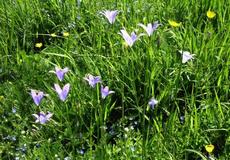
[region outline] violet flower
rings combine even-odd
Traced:
[[[118,11],[116,10],[113,11],[107,10],[100,12],[102,14],[107,18],[110,24],[113,24],[115,21],[116,17],[118,13]]]
[[[88,81],[89,85],[94,88],[97,83],[101,83],[101,77],[99,76],[94,76],[90,74],[87,74],[84,78],[84,80]]]
[[[63,69],[60,68],[56,66],[55,68],[55,72],[59,80],[62,81],[64,78],[65,73],[66,73],[70,70],[66,67]]]
[[[49,122],[50,118],[54,115],[53,114],[49,112],[46,114],[43,112],[38,113],[40,114],[32,114],[36,119],[35,123],[36,121],[36,123],[45,124],[48,120]]]
[[[156,99],[152,98],[151,98],[148,104],[149,104],[149,105],[153,110],[154,108],[154,107],[158,102]]]
[[[158,21],[154,22],[153,24],[151,23],[147,24],[147,26],[144,25],[140,23],[141,24],[137,24],[140,26],[146,31],[148,36],[151,36],[152,34],[161,24],[158,23]]]
[[[69,92],[70,84],[68,84],[70,83],[66,84],[63,88],[62,90],[58,84],[54,84],[55,90],[59,96],[59,97],[61,101],[65,101]]]
[[[194,54],[189,53],[191,52],[185,51],[179,51],[182,55],[182,63],[186,63],[188,61],[194,59]]]
[[[57,77],[61,82],[64,78],[65,74],[69,71],[68,67],[66,67],[63,69],[59,67],[56,66],[55,69],[55,71],[49,71],[56,74]]]
[[[31,89],[31,95],[35,104],[36,104],[38,107],[41,101],[44,96],[44,93],[42,91],[38,91]]]
[[[105,99],[109,94],[116,93],[113,91],[109,91],[109,87],[107,86],[103,87],[102,85],[101,87],[101,91],[102,99]]]
[[[131,47],[138,38],[138,36],[134,33],[136,32],[132,32],[130,37],[130,35],[129,35],[125,29],[120,30],[120,33],[119,33],[123,38],[127,44],[127,45]]]

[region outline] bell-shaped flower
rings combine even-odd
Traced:
[[[55,91],[56,91],[61,101],[65,101],[69,92],[70,84],[68,84],[70,83],[66,84],[63,88],[62,90],[61,88],[58,84],[54,84]]]
[[[102,99],[105,99],[109,94],[116,93],[114,91],[110,91],[108,86],[103,87],[102,85],[101,88],[101,93]]]
[[[84,78],[84,80],[88,81],[89,85],[94,88],[97,83],[101,83],[101,77],[99,76],[94,76],[90,74],[87,74]]]
[[[101,14],[103,14],[108,20],[110,24],[113,24],[115,21],[116,17],[118,13],[118,11],[116,10],[111,11],[109,10],[104,10],[106,11],[102,11]]]
[[[153,24],[151,23],[147,24],[147,26],[144,26],[146,25],[139,23],[141,24],[137,24],[140,26],[145,30],[148,36],[151,36],[152,34],[161,24],[158,23],[158,21],[154,22]]]
[[[32,114],[36,119],[35,123],[36,121],[36,123],[45,124],[48,120],[49,122],[50,118],[54,115],[53,114],[49,112],[46,114],[43,112],[38,113],[40,114]]]
[[[57,77],[61,82],[64,78],[65,74],[69,71],[68,67],[66,67],[63,69],[57,66],[55,67],[55,71],[49,71],[56,74]]]
[[[153,110],[154,108],[154,107],[158,102],[155,98],[151,98],[148,104],[149,104],[149,105]]]
[[[31,95],[35,104],[38,106],[39,106],[39,105],[45,94],[43,94],[45,93],[41,91],[37,91],[32,89],[31,91]]]
[[[194,59],[194,54],[189,53],[191,52],[185,51],[179,51],[182,55],[182,63],[186,63],[188,61],[192,59]]]
[[[125,29],[120,30],[120,33],[119,33],[123,38],[127,44],[128,46],[132,47],[132,46],[134,43],[138,38],[138,36],[134,33],[136,32],[132,32],[130,36]]]

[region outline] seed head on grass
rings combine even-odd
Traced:
[[[69,92],[70,84],[68,84],[70,83],[66,84],[63,88],[62,90],[61,88],[58,84],[54,84],[54,86],[55,90],[59,97],[61,101],[65,101]]]
[[[55,71],[50,71],[51,73],[55,73],[58,79],[61,81],[64,79],[65,74],[69,71],[68,67],[63,68],[63,69],[57,66],[55,67]]]
[[[132,32],[130,36],[125,29],[120,30],[120,33],[119,33],[123,38],[127,44],[128,46],[132,47],[132,46],[134,43],[138,38],[138,36],[134,33],[136,32]]]
[[[109,94],[116,93],[114,91],[110,91],[108,86],[103,87],[102,85],[101,88],[101,93],[102,99],[105,99]]]
[[[46,122],[50,120],[50,119],[53,115],[53,114],[49,112],[46,114],[43,112],[38,113],[40,114],[32,114],[36,119],[35,123],[45,124]]]
[[[154,22],[153,24],[151,23],[147,24],[147,26],[146,26],[143,24],[139,23],[138,25],[144,29],[147,33],[148,36],[150,37],[152,34],[160,25],[158,22],[159,21]]]
[[[178,22],[172,20],[168,20],[169,24],[173,27],[180,27],[181,26],[181,22],[178,23]]]
[[[216,13],[212,11],[208,10],[207,12],[207,16],[209,19],[213,19],[216,15]]]
[[[149,105],[153,110],[155,106],[158,102],[155,98],[154,98],[151,98],[148,104],[149,104]]]
[[[182,55],[182,63],[186,63],[188,61],[194,59],[194,54],[189,53],[191,52],[185,51],[179,51]]]
[[[115,21],[116,17],[118,13],[118,11],[117,10],[109,11],[111,10],[106,10],[99,13],[103,14],[106,18],[107,18],[110,24],[113,24]]]
[[[37,91],[32,89],[31,91],[31,95],[35,104],[38,106],[39,106],[39,105],[45,94],[43,94],[45,93],[41,91]]]
[[[87,74],[84,78],[84,80],[88,81],[89,84],[93,89],[97,83],[101,83],[101,77],[99,76],[94,76],[90,74]]]

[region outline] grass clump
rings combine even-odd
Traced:
[[[122,159],[228,159],[230,151],[229,125],[230,121],[229,104],[229,67],[230,63],[229,42],[229,3],[222,0],[217,2],[203,0],[199,1],[159,0],[154,2],[150,0],[138,1],[65,1],[17,1],[9,0],[0,2],[0,48],[1,52],[0,81],[1,85],[0,90],[0,156],[4,159]]]

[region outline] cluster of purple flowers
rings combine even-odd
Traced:
[[[140,36],[145,35],[143,33],[138,36],[135,32],[132,32],[130,36],[127,31],[125,29],[121,29],[119,34],[122,36],[128,46],[132,47],[134,43]],[[145,31],[147,35],[148,36],[150,37],[153,33],[161,24],[160,25],[158,21],[156,21],[152,24],[153,23],[149,23],[145,26],[144,24],[139,23],[138,26],[142,27]],[[119,11],[115,10],[109,11],[111,10],[106,10],[99,13],[103,14],[106,18],[107,18],[110,24],[113,24],[115,21],[117,14],[118,16]],[[109,87],[108,89],[107,85],[104,89],[102,85],[101,90],[102,98],[105,98],[108,94],[113,93],[113,91],[109,91]],[[89,76],[92,76],[87,79],[90,85],[93,86],[95,85],[95,81],[98,82],[98,76],[97,78],[96,76],[94,80],[92,75]],[[158,102],[155,98],[151,98],[148,104],[153,110],[154,108],[154,107]],[[184,59],[183,62],[185,61]],[[92,85],[93,83],[94,85]]]
[[[60,100],[64,102],[67,98],[70,88],[70,84],[68,83],[61,88],[59,84],[54,84],[54,89],[55,91],[58,95]],[[44,112],[40,112],[39,114],[31,114],[36,118],[35,122],[37,123],[44,124],[48,121],[49,121],[53,114],[49,112],[48,111],[46,115]],[[41,91],[37,91],[32,89],[31,91],[31,95],[36,106],[39,106],[41,102],[45,95],[45,93]],[[87,74],[84,78],[84,80],[88,81],[89,85],[93,88],[95,87],[97,83],[102,83],[101,78],[100,76],[94,76],[90,74]],[[59,81],[63,81],[65,75],[69,70],[67,67],[63,69],[60,68],[56,66],[55,69],[55,71],[50,71],[51,73],[55,73]],[[108,86],[105,86],[101,85],[101,95],[102,99],[104,99],[110,94],[115,93],[114,91],[110,91]]]
[[[138,40],[139,37],[143,35],[146,35],[144,34],[140,34],[139,36],[134,32],[130,33],[132,34],[130,36],[127,31],[125,29],[121,29],[119,34],[122,36],[128,46],[132,47],[132,46],[136,40]],[[137,24],[145,30],[148,36],[151,36],[153,33],[161,24],[157,23],[159,22],[157,20],[156,22],[147,24],[147,26],[144,26],[146,25],[139,23],[141,24]],[[118,16],[119,11],[115,10],[109,11],[111,10],[106,10],[99,13],[103,14],[106,18],[107,18],[110,24],[113,24],[115,21],[117,14]]]
[[[155,23],[149,23],[146,25],[140,23],[137,25],[141,27],[145,30],[146,34],[142,33],[139,35],[137,35],[134,31],[129,35],[126,29],[121,29],[119,34],[122,36],[128,46],[132,47],[135,41],[137,41],[141,36],[146,35],[150,37],[153,33],[161,24],[157,21],[153,22]],[[118,16],[119,11],[117,10],[106,10],[99,13],[103,14],[106,18],[107,18],[110,24],[113,24],[115,21],[117,14]],[[192,54],[187,51],[179,51],[182,55],[182,63],[186,63],[188,61],[193,59],[194,55],[195,54]]]
[[[54,89],[58,95],[61,101],[65,101],[69,92],[70,86],[70,85],[69,83],[65,84],[63,88],[61,88],[59,84],[54,84]],[[49,121],[53,114],[49,112],[48,111],[46,115],[45,113],[41,111],[39,114],[31,114],[36,118],[35,122],[37,123],[44,124],[48,121]],[[41,91],[37,91],[32,89],[31,91],[31,95],[35,104],[35,105],[39,106],[41,102],[45,95],[45,93]],[[55,69],[55,71],[50,71],[51,73],[55,73],[59,81],[63,81],[65,74],[70,70],[67,67],[63,69],[60,68],[56,66]]]
[[[97,83],[102,83],[101,78],[100,76],[94,76],[90,74],[87,74],[84,78],[87,82],[88,80],[89,85],[93,88],[95,87]],[[110,91],[108,86],[103,87],[103,85],[101,85],[101,95],[102,99],[104,99],[110,94],[115,93],[114,91]]]

